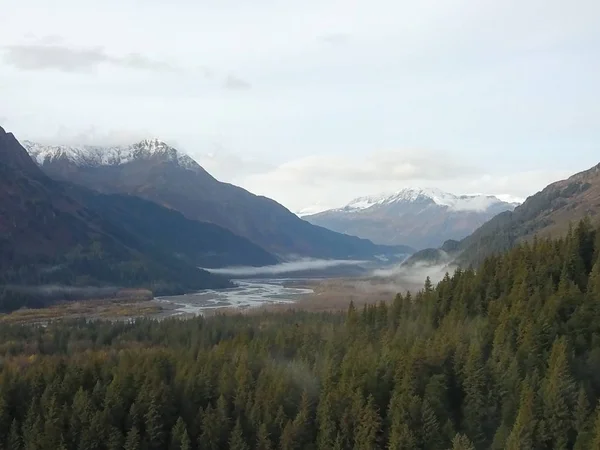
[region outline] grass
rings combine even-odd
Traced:
[[[162,308],[142,297],[137,296],[133,297],[104,299],[98,299],[81,301],[67,302],[40,309],[23,309],[7,314],[0,314],[0,324],[16,324],[39,323],[55,320],[86,318],[115,319],[130,317],[136,317],[152,315],[162,312]]]

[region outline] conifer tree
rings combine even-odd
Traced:
[[[379,438],[379,434],[381,430],[381,420],[375,404],[374,398],[371,394],[364,405],[361,412],[356,431],[354,443],[354,450],[365,450],[377,448]]]
[[[439,449],[442,439],[439,423],[435,413],[427,401],[424,401],[422,407],[422,413],[421,418],[422,428],[421,432],[423,444],[423,448],[426,450],[434,450]]]
[[[127,435],[123,449],[126,450],[141,450],[141,440],[140,435],[138,430],[135,426],[130,429]]]
[[[543,408],[543,417],[541,425],[541,439],[549,445],[557,449],[567,448],[569,435],[572,425],[573,404],[575,399],[575,385],[571,376],[568,362],[567,345],[565,338],[558,338],[553,344],[546,375],[543,381],[541,393]]]
[[[244,438],[243,431],[240,420],[238,419],[231,433],[229,440],[229,450],[250,450],[250,448],[246,442]]]
[[[474,342],[470,348],[468,358],[465,365],[465,376],[464,385],[465,397],[463,407],[463,424],[468,436],[472,438],[476,446],[482,445],[486,440],[487,406],[487,382],[480,347]]]
[[[457,434],[453,440],[452,442],[452,446],[450,450],[475,450],[475,446],[473,444],[466,436],[461,434]]]
[[[525,382],[521,395],[521,401],[516,419],[506,444],[506,450],[523,450],[535,448],[535,436],[536,424],[535,393],[529,382]]]
[[[161,414],[157,401],[154,397],[150,403],[147,413],[145,415],[145,431],[149,447],[150,450],[160,450],[165,448],[166,440],[166,434],[164,430],[164,419]]]
[[[6,448],[8,449],[21,450],[23,444],[19,427],[19,425],[16,419],[13,419],[10,428],[9,434],[7,440],[7,444]]]
[[[595,416],[594,428],[593,428],[591,445],[589,448],[592,450],[600,450],[600,402],[596,409]]]
[[[255,450],[273,450],[272,444],[266,424],[262,423],[258,430],[256,443]]]
[[[182,450],[190,448],[190,439],[188,434],[186,425],[182,418],[179,417],[171,433],[171,441],[170,445],[169,450]]]

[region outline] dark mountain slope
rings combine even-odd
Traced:
[[[497,215],[463,240],[450,246],[445,244],[442,249],[453,255],[457,263],[464,266],[471,264],[478,265],[489,255],[502,252],[513,247],[519,242],[532,239],[536,235],[543,237],[564,235],[568,231],[570,223],[574,223],[587,216],[596,224],[600,218],[600,164],[590,169],[549,185],[545,189],[530,197],[513,211],[508,211]],[[430,260],[446,260],[443,254],[433,258],[430,251],[427,255]],[[408,263],[420,260],[423,255],[414,254]]]
[[[244,237],[277,255],[325,258],[371,258],[379,254],[392,255],[411,252],[411,248],[404,246],[378,246],[367,240],[336,233],[313,225],[299,218],[277,202],[262,196],[257,196],[239,187],[218,181],[190,158],[160,141],[150,140],[122,148],[72,147],[46,147],[31,143],[25,143],[29,150],[47,174],[54,178],[73,182],[104,193],[123,193],[144,198],[181,212],[190,219],[213,223],[228,229],[238,235]]]
[[[237,265],[258,266],[276,264],[279,260],[257,245],[222,228],[213,224],[200,222],[188,219],[180,213],[139,197],[119,194],[100,194],[74,185],[75,194],[83,197],[87,206],[108,220],[119,225],[145,243],[161,248],[166,253],[170,253],[186,259],[198,266],[212,268]]]
[[[87,207],[71,195],[64,185],[49,178],[39,169],[13,135],[0,128],[0,285],[36,285],[54,283],[76,286],[91,285],[104,285],[146,287],[159,292],[172,292],[209,287],[224,287],[229,285],[227,280],[210,274],[155,247],[148,246],[132,233]]]

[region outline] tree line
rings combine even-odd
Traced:
[[[600,449],[600,232],[585,219],[560,239],[535,239],[506,253],[487,258],[478,269],[458,269],[435,285],[427,278],[421,292],[398,294],[393,300],[356,309],[352,303],[344,313],[287,312],[160,321],[143,319],[128,323],[74,321],[43,326],[4,326],[0,328],[0,447],[12,450],[221,450],[235,450],[510,449]]]

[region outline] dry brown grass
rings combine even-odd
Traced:
[[[392,301],[400,289],[390,283],[374,279],[331,279],[314,282],[304,286],[312,288],[315,292],[307,295],[293,303],[268,304],[255,308],[249,308],[241,310],[237,308],[222,308],[212,311],[211,314],[259,314],[265,312],[286,312],[291,310],[313,312],[329,312],[346,311],[351,301],[358,308],[368,304]],[[421,286],[414,286],[415,290]]]
[[[46,308],[36,309],[23,309],[7,314],[0,314],[0,324],[14,324],[41,323],[54,320],[58,320],[84,318],[91,318],[114,319],[130,317],[138,317],[152,315],[160,313],[163,310],[157,305],[140,296],[135,297],[123,298],[100,299],[70,302],[54,305]]]

